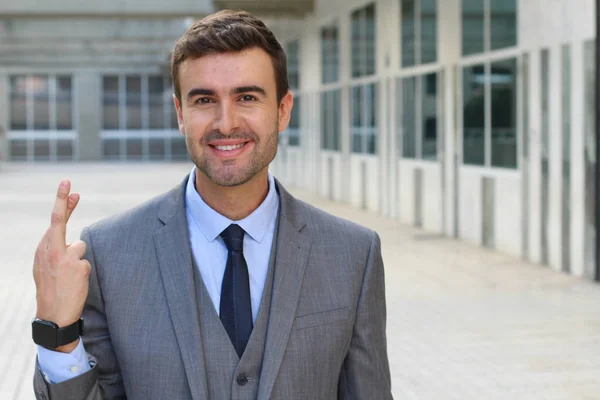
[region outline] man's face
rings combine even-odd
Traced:
[[[293,102],[292,96],[289,91],[281,102],[277,102],[275,74],[270,56],[261,49],[253,48],[241,52],[207,55],[197,59],[187,59],[180,65],[179,80],[181,91],[181,104],[175,97],[180,132],[185,135],[187,148],[195,165],[212,182],[220,186],[236,186],[246,183],[259,174],[266,174],[268,166],[276,155],[279,133],[287,127]]]

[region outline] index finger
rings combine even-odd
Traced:
[[[51,216],[50,235],[50,243],[66,245],[66,225],[68,208],[67,210],[68,199],[71,185],[69,180],[63,180],[58,189],[54,206]]]

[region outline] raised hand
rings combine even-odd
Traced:
[[[35,317],[56,323],[60,327],[67,326],[75,322],[80,318],[88,292],[91,266],[88,261],[82,259],[86,250],[86,243],[80,240],[70,244],[66,244],[66,229],[67,223],[80,198],[78,193],[70,193],[71,183],[67,180],[60,183],[51,217],[50,225],[36,249],[33,268],[33,274],[36,287],[37,312]],[[58,348],[57,351],[70,352],[77,346],[78,341]]]

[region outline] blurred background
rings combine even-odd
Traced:
[[[596,157],[594,117],[596,0],[214,0],[105,0],[100,2],[20,0],[0,2],[0,157],[6,163],[188,161],[184,140],[178,132],[172,100],[169,59],[174,43],[192,21],[220,8],[243,8],[263,18],[283,43],[289,58],[289,75],[295,98],[292,122],[283,136],[273,170],[282,181],[316,194],[419,227],[433,233],[459,238],[590,280],[597,279],[595,256],[595,169]]]
[[[597,249],[597,181],[596,72],[597,0],[70,0],[0,0],[0,331],[0,399],[31,400],[35,353],[30,326],[35,310],[35,290],[30,267],[35,247],[46,228],[58,180],[69,177],[83,198],[69,226],[68,241],[76,240],[83,226],[136,205],[178,183],[192,169],[183,138],[178,132],[172,98],[169,58],[175,42],[193,21],[221,8],[241,8],[258,15],[273,30],[285,48],[295,104],[289,129],[282,133],[272,173],[300,198],[379,232],[385,264],[390,362],[395,397],[406,399],[598,399],[600,391],[600,327]]]

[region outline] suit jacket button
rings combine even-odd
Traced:
[[[244,374],[239,374],[237,377],[237,381],[238,385],[243,386],[247,384],[248,383],[248,379],[246,375]]]

